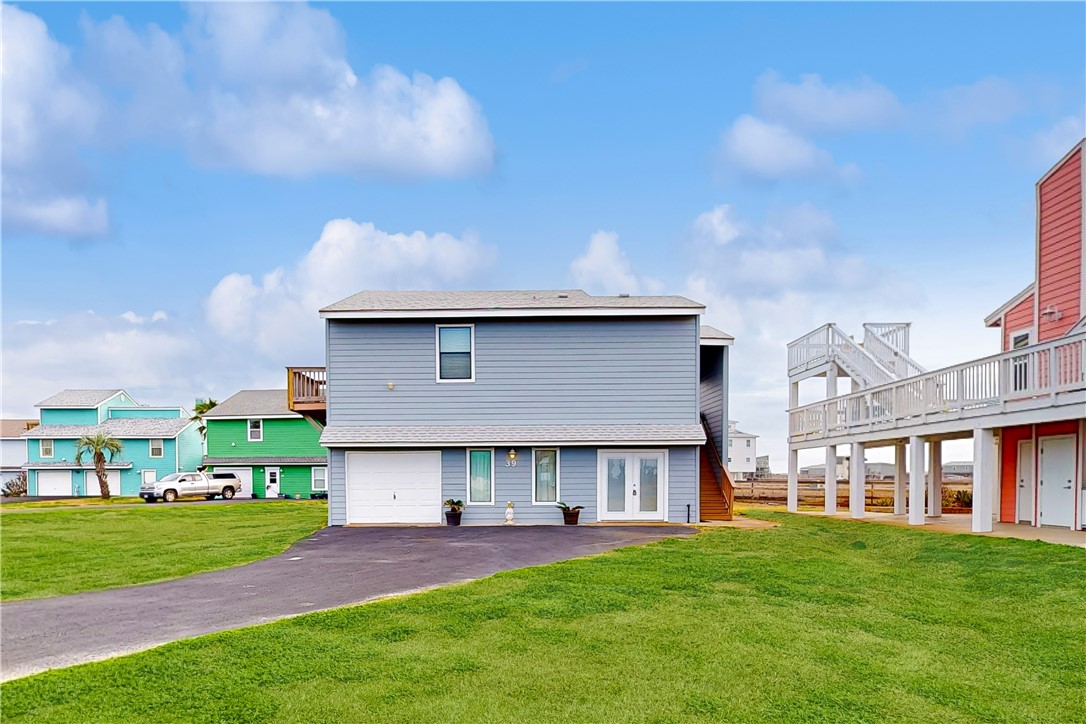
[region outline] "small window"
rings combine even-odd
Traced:
[[[728,442],[728,446],[729,448],[733,447],[733,439],[729,438]]]
[[[746,442],[746,447],[749,448],[751,447],[751,439],[747,439]]]
[[[149,457],[154,458],[160,458],[164,457],[164,445],[162,439],[151,439],[149,442]]]
[[[558,449],[535,449],[533,453],[533,503],[557,503],[559,494],[559,478]]]
[[[317,491],[327,491],[327,468],[323,467],[314,467],[312,470],[312,490]]]
[[[446,326],[438,325],[437,330],[437,382],[474,382],[474,361],[473,357],[474,339],[474,325]]]
[[[1012,349],[1020,349],[1029,346],[1030,340],[1030,332],[1024,332],[1013,336],[1012,341]]]
[[[258,419],[248,421],[248,441],[253,442],[262,442],[262,420]]]
[[[52,458],[54,455],[54,441],[50,439],[42,439],[39,441],[40,453],[40,458]]]
[[[468,450],[468,504],[493,504],[493,450]]]

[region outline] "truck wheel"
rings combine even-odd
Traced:
[[[177,491],[171,489],[164,491],[162,498],[164,502],[169,503],[176,501],[177,497]]]
[[[222,492],[222,496],[224,500],[229,500],[233,498],[235,493],[234,489],[231,487],[225,487]]]

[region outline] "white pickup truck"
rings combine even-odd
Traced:
[[[139,495],[148,503],[153,503],[160,499],[168,503],[173,502],[181,497],[203,497],[209,500],[221,495],[223,499],[232,499],[241,488],[241,482],[234,473],[222,472],[188,472],[170,474],[159,480],[152,483],[141,484]]]

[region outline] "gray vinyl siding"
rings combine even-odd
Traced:
[[[668,461],[668,521],[674,523],[687,523],[687,507],[689,504],[690,522],[700,521],[698,503],[698,481],[697,448],[693,447],[669,448]]]
[[[329,453],[328,474],[328,487],[329,491],[328,506],[328,519],[329,525],[344,525],[347,519],[346,510],[345,452],[341,449],[330,449]]]
[[[723,450],[722,445],[723,439],[722,434],[728,426],[724,423],[724,406],[723,379],[721,373],[724,347],[703,347],[701,351],[700,412],[706,416],[713,438],[718,450]]]
[[[438,383],[435,378],[435,324],[430,321],[389,322],[330,320],[328,326],[328,413],[330,425],[434,424],[629,423],[689,424],[697,422],[697,318],[687,317],[562,320],[475,320],[475,382]]]

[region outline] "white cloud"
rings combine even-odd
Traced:
[[[328,222],[311,250],[292,268],[277,268],[257,280],[249,273],[233,273],[224,277],[211,292],[205,303],[206,320],[213,331],[237,344],[254,344],[258,350],[281,359],[285,349],[303,349],[307,355],[319,354],[322,328],[318,314],[320,308],[363,289],[421,289],[446,288],[468,282],[491,265],[495,251],[469,234],[459,238],[443,232],[429,235],[419,231],[410,234],[385,232],[370,224],[341,219]]]
[[[1086,116],[1066,116],[1060,119],[1048,128],[1035,134],[1030,140],[1030,146],[1031,154],[1036,161],[1046,167],[1050,167],[1057,162],[1086,135]]]
[[[708,211],[702,213],[693,221],[692,228],[695,238],[710,241],[719,245],[725,245],[737,238],[741,233],[737,223],[733,218],[733,208],[727,204],[721,204]]]
[[[841,131],[887,127],[899,121],[903,113],[901,105],[895,95],[885,87],[865,77],[851,83],[825,84],[819,74],[802,74],[798,83],[790,83],[784,80],[774,71],[766,71],[755,83],[755,102],[760,113],[766,117],[784,124],[791,128],[814,132]]]
[[[614,294],[631,293],[659,294],[662,289],[662,283],[653,277],[634,275],[630,261],[619,245],[617,233],[601,230],[592,235],[584,252],[576,257],[570,265],[570,270],[577,285],[591,293]]]
[[[165,312],[160,310],[153,313],[148,317],[141,316],[130,310],[120,315],[120,318],[125,320],[132,324],[142,325],[149,322],[152,323],[168,320],[168,316]]]
[[[719,151],[724,171],[764,181],[788,179],[834,179],[847,182],[857,181],[861,175],[854,163],[837,167],[830,154],[783,125],[771,123],[750,115],[742,115],[723,133]]]
[[[93,202],[82,196],[46,197],[27,197],[13,189],[5,189],[4,202],[4,228],[12,233],[27,232],[72,237],[100,236],[109,230],[109,220],[107,202],[100,197]]]
[[[1022,92],[1016,84],[1004,78],[986,77],[971,84],[954,86],[939,93],[938,106],[932,114],[936,122],[947,132],[956,137],[978,126],[1004,123],[1025,110],[1026,102]]]

